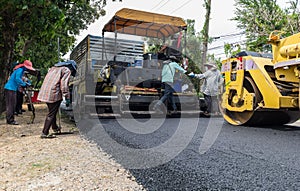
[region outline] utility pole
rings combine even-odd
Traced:
[[[206,10],[205,21],[202,32],[204,38],[203,39],[202,56],[202,64],[201,68],[203,72],[204,67],[203,66],[204,64],[207,60],[207,52],[208,46],[209,34],[208,36],[209,30],[209,25],[211,10],[211,0],[204,0],[204,5]]]
[[[57,44],[58,58],[58,62],[60,62],[60,39],[58,36],[57,40]]]

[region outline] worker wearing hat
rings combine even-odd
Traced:
[[[56,133],[60,133],[61,127],[58,126],[56,122],[56,116],[63,98],[66,100],[66,105],[70,104],[69,80],[71,75],[74,76],[76,75],[77,66],[75,60],[71,60],[64,62],[60,62],[51,67],[46,75],[38,95],[38,100],[46,103],[49,111],[46,117],[44,125],[42,132],[41,138],[55,138],[54,134],[49,134],[50,127]]]
[[[163,112],[159,109],[164,102],[168,99],[170,100],[173,110],[170,112],[175,114],[177,111],[177,107],[175,103],[173,93],[175,92],[173,83],[174,81],[174,77],[176,69],[177,70],[182,73],[186,73],[186,69],[185,71],[178,63],[181,61],[175,56],[170,56],[169,59],[163,62],[162,75],[162,81],[165,90],[163,95],[157,103],[153,106],[153,110],[160,114]]]
[[[24,101],[23,96],[24,98],[24,90],[25,90],[24,88],[20,86],[17,91],[16,105],[15,114],[17,115],[19,114],[23,114],[21,113],[26,111],[22,109],[22,106]],[[28,71],[25,71],[23,77],[22,75],[22,79],[25,83],[30,84],[31,84],[31,82],[28,77],[28,75],[27,77]]]
[[[214,112],[214,114],[218,114],[217,97],[219,93],[219,88],[223,81],[219,70],[214,62],[209,62],[204,64],[205,68],[205,72],[201,74],[194,74],[193,72],[189,74],[187,74],[191,77],[195,77],[199,79],[204,79],[204,81],[201,87],[201,91],[204,95],[205,102],[207,106],[207,110],[205,112],[204,110],[204,115],[210,116],[211,112]]]
[[[26,87],[30,85],[22,80],[22,78],[24,74],[24,72],[28,70],[35,71],[35,70],[32,66],[32,65],[31,61],[27,60],[26,59],[23,63],[19,64],[15,67],[13,72],[10,76],[9,80],[7,82],[4,87],[5,91],[6,107],[6,120],[7,124],[16,125],[18,125],[14,118],[14,113],[16,106],[16,95],[19,87]]]

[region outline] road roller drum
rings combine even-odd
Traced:
[[[225,120],[232,125],[249,125],[253,126],[274,125],[281,125],[295,122],[300,119],[299,104],[299,84],[300,72],[299,45],[300,33],[282,39],[280,35],[283,33],[272,33],[269,38],[269,43],[272,44],[272,51],[273,55],[264,54],[246,51],[239,53],[235,56],[222,61],[222,67],[221,71],[224,78],[224,86],[222,94],[220,96],[220,109]]]

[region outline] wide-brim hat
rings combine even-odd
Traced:
[[[53,66],[55,66],[59,67],[64,66],[68,67],[71,71],[72,69],[72,74],[70,75],[75,76],[77,69],[77,65],[75,61],[73,60],[69,60],[65,62],[58,62],[58,63]]]
[[[65,66],[69,65],[65,62],[59,62],[54,65],[55,66],[59,67],[63,66]]]
[[[208,62],[203,65],[205,66],[216,67],[216,64],[212,62]]]
[[[29,70],[35,71],[36,69],[35,70],[32,66],[32,62],[28,60],[25,60],[23,63],[24,67]]]
[[[69,60],[65,62],[59,62],[53,66],[61,67],[59,66],[66,66],[71,65],[75,71],[76,69],[77,71],[77,66],[75,61],[73,60]]]
[[[68,60],[67,63],[69,63],[69,66],[70,64],[75,71],[77,70],[77,65],[75,61],[73,60]]]
[[[175,56],[169,56],[169,59],[175,62],[180,62],[179,58],[178,58]]]

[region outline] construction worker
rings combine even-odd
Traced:
[[[16,115],[21,114],[26,111],[22,108],[22,107],[24,100],[24,93],[25,89],[21,86],[20,86],[17,91],[16,106],[15,113]],[[29,72],[25,71],[23,76],[22,79],[25,83],[30,84],[31,84],[31,81],[29,80],[27,75],[28,73]],[[29,97],[28,99],[30,99]]]
[[[165,100],[169,99],[173,109],[171,112],[173,114],[177,112],[177,107],[175,103],[173,95],[174,91],[174,84],[173,86],[175,71],[177,70],[183,73],[186,73],[186,70],[185,70],[178,64],[179,60],[174,56],[170,56],[170,59],[167,60],[163,62],[162,75],[162,82],[164,86],[164,93],[163,95],[158,102],[154,105],[153,110],[157,112],[158,113],[162,114],[162,111],[158,108],[160,108],[161,104],[163,104]]]
[[[49,111],[46,117],[44,125],[42,132],[41,138],[55,138],[55,135],[49,134],[50,126],[54,132],[54,133],[59,134],[61,131],[61,127],[58,126],[56,122],[56,116],[60,107],[61,101],[65,98],[67,108],[70,103],[69,80],[71,75],[74,76],[76,75],[77,66],[75,61],[71,60],[64,62],[60,62],[51,67],[46,75],[38,95],[37,99],[41,101],[46,103]]]
[[[196,74],[192,73],[188,74],[188,76],[193,77],[195,77],[199,79],[204,79],[204,81],[201,87],[201,92],[203,93],[205,101],[207,108],[205,112],[204,110],[204,115],[209,116],[210,116],[213,111],[214,116],[219,114],[217,97],[219,94],[219,88],[222,83],[222,78],[221,74],[216,65],[214,62],[209,62],[204,64],[205,68],[205,72],[201,74]]]
[[[5,91],[6,105],[6,118],[7,124],[14,125],[18,125],[14,118],[14,114],[16,106],[17,98],[17,93],[18,89],[20,86],[24,88],[30,85],[22,80],[23,75],[26,70],[30,70],[35,71],[35,70],[32,66],[32,65],[31,61],[27,60],[26,59],[23,63],[19,64],[15,67],[13,72],[10,76],[9,80],[7,82],[4,87]]]

